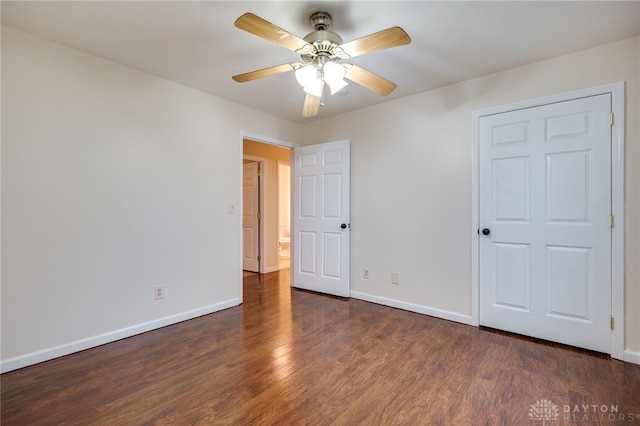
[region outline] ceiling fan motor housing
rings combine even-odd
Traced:
[[[341,45],[343,42],[340,36],[332,31],[324,30],[320,30],[309,33],[303,40],[320,48],[328,49],[332,45]]]
[[[301,49],[299,52],[303,61],[308,64],[313,64],[322,66],[327,62],[336,62],[349,57],[340,46],[343,42],[342,38],[337,34],[327,29],[332,22],[331,16],[325,12],[315,12],[310,17],[310,22],[315,30],[305,36],[303,40],[309,44]]]

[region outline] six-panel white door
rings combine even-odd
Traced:
[[[293,171],[294,175],[293,266],[293,286],[299,288],[345,297],[349,297],[350,197],[350,141],[340,141],[295,148]]]
[[[259,210],[259,162],[251,162],[243,164],[243,270],[254,272],[259,272],[259,220],[258,216]]]
[[[482,117],[479,122],[479,318],[481,325],[611,354],[611,334],[609,323],[611,312],[611,130],[609,120],[611,105],[610,94],[589,97]]]

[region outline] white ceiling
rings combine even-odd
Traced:
[[[326,1],[319,1],[63,1],[1,1],[2,24],[3,24],[175,82],[292,121],[302,123],[339,114],[457,82],[634,36],[640,34],[640,2],[595,1],[542,2],[426,1]],[[234,83],[231,76],[270,66],[298,61],[299,57],[291,51],[234,27],[233,22],[245,12],[251,12],[302,38],[312,30],[308,22],[309,14],[319,10],[327,11],[334,17],[331,30],[338,33],[346,42],[392,26],[401,26],[412,39],[411,44],[358,57],[350,61],[394,82],[399,86],[390,96],[382,97],[350,82],[345,96],[326,96],[317,118],[304,119],[300,116],[304,95],[291,72],[245,83]]]

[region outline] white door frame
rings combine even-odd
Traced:
[[[282,193],[280,189],[281,167],[285,165],[289,168],[289,171],[291,171],[291,162],[286,162],[283,160],[276,160],[276,173],[278,184],[277,196],[278,204],[278,228],[277,232],[278,238],[278,242],[280,245],[280,237],[281,215],[280,205],[283,198]],[[289,195],[288,199],[289,203],[289,222],[290,234],[289,238],[291,242],[292,226],[292,205],[291,201],[292,197],[291,190],[291,173],[289,173]],[[278,270],[282,269],[280,263],[279,246],[278,251]],[[291,260],[291,245],[289,245],[290,258]]]
[[[242,165],[245,158],[243,146],[243,141],[246,139],[261,143],[273,145],[291,149],[293,156],[293,149],[301,145],[290,142],[284,141],[274,138],[245,131],[241,131],[240,135],[238,148],[239,152],[239,159],[238,163],[239,167],[239,178],[237,199],[239,200],[237,212],[243,212],[243,169]],[[238,297],[241,304],[243,301],[243,276],[242,272],[243,268],[242,262],[243,254],[242,222],[241,215],[238,215],[238,232],[239,237],[238,266],[237,270],[239,275],[238,280]],[[261,234],[260,251],[264,255],[264,239]],[[264,196],[260,201],[261,205],[260,208],[264,213]],[[263,193],[264,178],[260,184],[261,186],[260,191]],[[246,159],[260,158],[247,155]],[[260,262],[260,269],[262,273],[263,262]],[[261,163],[261,169],[263,169],[264,163]]]
[[[624,356],[624,197],[624,133],[625,129],[624,90],[624,81],[530,100],[522,102],[474,111],[472,115],[473,138],[472,177],[472,220],[471,224],[472,238],[471,252],[472,288],[472,323],[479,326],[479,237],[476,231],[479,227],[479,166],[478,162],[479,154],[479,121],[481,117],[496,114],[607,93],[611,93],[612,101],[612,110],[615,119],[612,128],[612,154],[611,158],[612,186],[612,213],[615,218],[615,225],[612,231],[612,257],[611,296],[612,304],[611,308],[612,316],[615,320],[615,326],[612,332],[611,353],[612,358],[623,360]]]

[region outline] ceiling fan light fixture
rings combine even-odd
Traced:
[[[312,64],[308,64],[297,69],[295,73],[296,79],[303,88],[305,92],[318,97],[322,97],[322,92],[323,82],[326,82],[330,87],[331,95],[335,94],[348,84],[344,79],[346,72],[345,67],[334,62],[326,62],[319,71],[318,66]]]
[[[231,77],[238,82],[245,82],[289,71],[295,70],[297,80],[307,93],[302,113],[303,118],[316,116],[322,101],[322,93],[326,82],[330,86],[331,94],[345,95],[346,91],[342,90],[347,84],[345,78],[382,96],[388,95],[396,88],[396,84],[354,64],[345,63],[341,65],[340,60],[347,59],[378,51],[408,44],[412,41],[403,29],[396,26],[344,43],[339,35],[327,29],[332,23],[331,15],[325,12],[319,11],[310,15],[310,23],[314,30],[302,39],[270,22],[251,13],[245,13],[236,20],[234,25],[238,28],[281,46],[300,55],[301,62],[285,64],[262,69]]]

